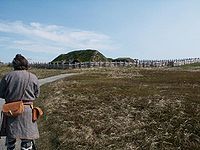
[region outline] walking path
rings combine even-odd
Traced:
[[[50,77],[42,79],[39,80],[40,84],[40,86],[44,84],[52,82],[66,77],[72,76],[77,74],[79,73],[72,73],[68,74],[62,74],[55,76]]]
[[[57,80],[62,79],[66,77],[72,76],[77,74],[79,73],[73,73],[69,74],[62,74],[55,76],[50,77],[42,79],[39,79],[40,86],[41,86],[47,83],[53,82]],[[5,139],[3,136],[0,140],[0,150],[6,150],[5,143]],[[0,111],[2,108],[3,103],[4,105],[4,100],[0,98]],[[16,145],[16,150],[20,150],[20,141],[18,141]]]

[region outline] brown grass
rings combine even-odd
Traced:
[[[0,65],[0,79],[7,73],[13,70],[11,69],[13,68],[6,66],[8,65]]]
[[[33,73],[40,79],[52,76],[61,74],[65,73],[78,72],[80,71],[78,70],[63,70],[59,69],[61,70],[55,69],[43,69],[33,68],[29,68],[28,72],[29,71]],[[13,70],[13,68],[7,65],[1,65],[0,68],[0,79],[7,73]]]
[[[43,107],[45,114],[43,118],[39,120],[40,138],[37,143],[39,149],[52,150],[87,150],[147,150],[165,150],[189,149],[193,150],[200,149],[200,71],[191,72],[183,70],[151,69],[140,69],[122,68],[120,69],[97,69],[85,70],[83,74],[71,77],[43,86],[41,90],[41,95],[37,105]]]

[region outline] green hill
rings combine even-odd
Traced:
[[[97,50],[93,50],[87,49],[89,50],[79,50],[70,52],[66,54],[62,54],[55,58],[51,63],[56,63],[56,62],[60,63],[63,62],[67,63],[82,62],[94,62],[103,61],[101,62],[107,61],[107,58]]]
[[[113,59],[112,61],[115,62],[134,62],[134,59],[126,57],[122,57],[122,58]]]
[[[184,68],[186,67],[190,68],[191,67],[200,67],[200,63],[194,63],[190,64],[187,64],[180,66]]]

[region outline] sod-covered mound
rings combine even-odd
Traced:
[[[90,50],[79,50],[70,52],[66,54],[62,54],[55,58],[51,63],[60,63],[62,62],[67,63],[84,62],[97,62],[101,61],[102,62],[107,61],[107,58],[101,53],[97,50],[92,50],[88,49]]]

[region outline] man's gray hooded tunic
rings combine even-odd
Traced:
[[[0,83],[0,98],[3,98],[7,102],[19,100],[28,100],[28,101],[32,100],[34,101],[39,95],[39,91],[40,91],[38,78],[33,74],[25,70],[17,70],[9,73],[3,77]],[[35,139],[39,138],[39,134],[37,124],[36,122],[32,123],[32,110],[30,106],[31,105],[25,105],[25,110],[22,115],[19,116],[15,118],[9,117],[7,119],[7,127],[6,125],[7,131],[7,137],[11,138],[28,139]]]

